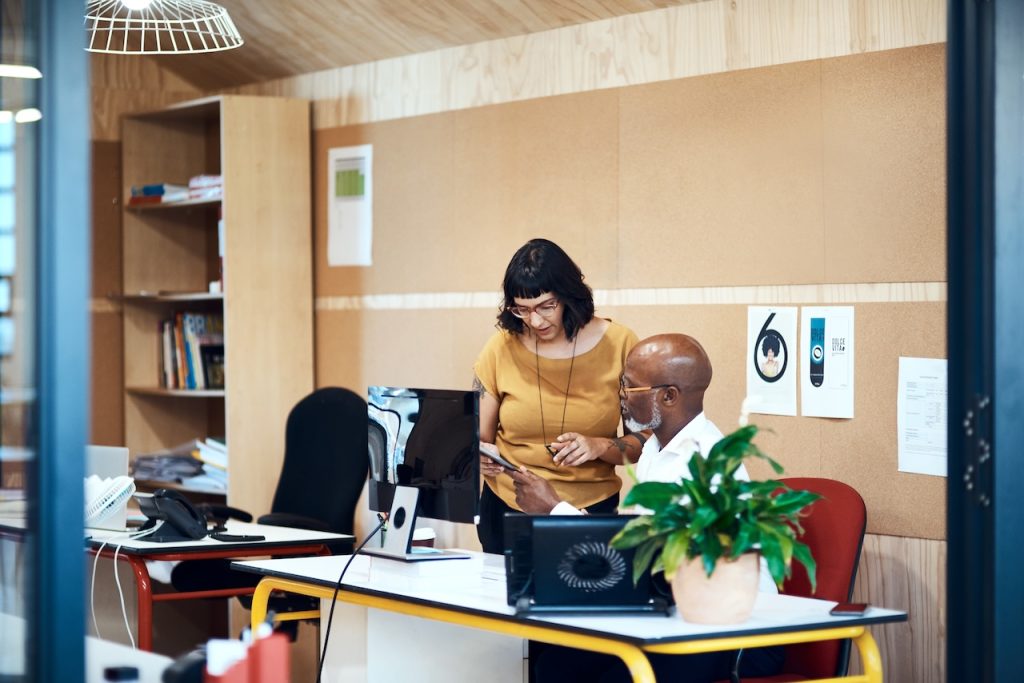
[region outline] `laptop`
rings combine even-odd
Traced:
[[[633,582],[633,549],[620,550],[610,547],[609,542],[634,515],[604,515],[536,516],[508,513],[505,518],[505,557],[508,605],[516,607],[516,613],[667,613],[672,603],[671,592],[663,581],[653,581],[649,572],[645,573],[637,584]]]
[[[125,447],[86,445],[86,467],[85,474],[87,478],[92,474],[103,480],[108,480],[112,481],[119,477],[129,477],[129,449]],[[127,531],[127,503],[129,495],[116,497],[109,494],[104,503],[114,503],[115,509],[103,515],[102,520],[96,523],[86,523],[91,528],[95,528],[114,531]],[[118,493],[105,490],[101,493]]]

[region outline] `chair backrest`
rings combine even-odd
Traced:
[[[367,405],[364,399],[348,389],[329,387],[316,390],[297,403],[290,412],[286,424],[284,462],[272,505],[271,512],[297,514],[323,521],[336,533],[353,533],[355,509],[366,478],[369,464],[367,449]]]
[[[862,498],[853,488],[839,481],[821,478],[787,478],[780,480],[794,490],[810,490],[823,496],[808,509],[808,516],[801,521],[805,534],[800,538],[809,548],[816,562],[817,591],[812,594],[809,580],[803,566],[794,562],[792,577],[785,582],[782,592],[786,594],[844,602],[848,602],[852,596],[866,525],[866,509]],[[836,677],[845,675],[848,663],[850,642],[846,640],[787,646],[784,672],[801,674],[810,678]]]

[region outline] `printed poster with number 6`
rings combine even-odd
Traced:
[[[796,406],[797,346],[797,307],[748,307],[748,341],[745,362],[747,382],[747,406],[750,413],[796,416]]]

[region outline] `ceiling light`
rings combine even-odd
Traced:
[[[6,124],[11,123],[14,119],[14,115],[12,111],[6,110],[0,110],[0,124]]]
[[[39,109],[33,108],[28,108],[20,110],[14,114],[14,121],[17,123],[28,123],[41,120],[42,114]]]
[[[41,72],[36,67],[10,64],[0,64],[0,77],[34,79],[38,79],[42,77]]]
[[[242,46],[243,41],[226,10],[218,4],[204,0],[88,0],[85,22],[89,40],[86,49],[92,52],[124,54],[180,54],[222,51]]]

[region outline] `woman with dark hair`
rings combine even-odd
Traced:
[[[532,239],[514,254],[506,270],[503,283],[504,299],[498,316],[497,331],[483,348],[475,364],[474,386],[480,393],[481,474],[484,478],[478,533],[485,553],[503,553],[503,519],[506,512],[517,511],[514,484],[502,466],[486,454],[496,453],[515,466],[525,466],[550,482],[563,501],[592,512],[616,512],[621,484],[613,466],[638,459],[645,437],[643,433],[617,437],[620,418],[618,389],[625,358],[638,338],[631,330],[608,319],[594,316],[593,294],[580,269],[558,245],[546,239]]]

